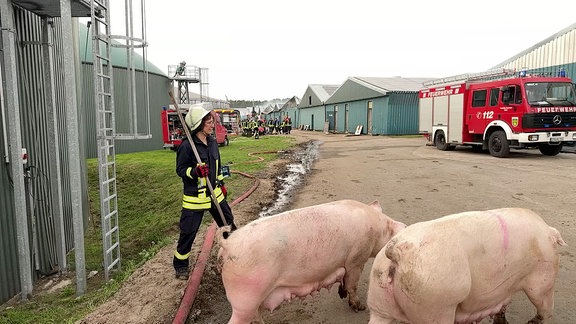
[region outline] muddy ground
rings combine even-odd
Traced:
[[[380,136],[351,136],[313,132],[294,131],[292,135],[300,142],[320,141],[319,154],[301,188],[295,190],[289,208],[297,208],[342,199],[354,199],[368,203],[377,199],[388,216],[408,224],[432,219],[457,212],[505,207],[524,207],[532,209],[560,231],[568,246],[560,249],[561,263],[555,291],[555,323],[573,323],[576,316],[575,296],[576,292],[575,259],[576,251],[576,202],[574,193],[576,176],[576,154],[562,153],[555,157],[542,156],[538,151],[514,151],[509,158],[499,159],[463,147],[450,152],[442,152],[426,145],[422,138],[396,138]],[[173,246],[169,246],[136,272],[113,298],[84,319],[82,323],[171,323],[184,292],[185,284],[174,279],[170,271]],[[338,298],[336,285],[329,291],[324,289],[319,296],[293,301],[285,304],[273,312],[263,314],[266,324],[309,323],[368,323],[369,311],[354,313],[349,309],[346,301]],[[226,323],[231,313],[220,278],[214,266],[215,247],[188,319],[189,323]],[[240,226],[257,217],[261,209],[274,201],[273,191],[275,179],[288,160],[279,160],[266,173],[257,176],[262,180],[260,188],[244,201],[233,208]],[[534,316],[535,310],[523,294],[517,293],[508,308],[507,317],[510,323],[524,323]],[[365,302],[368,282],[367,275],[371,266],[371,259],[366,265],[359,286],[360,299]],[[195,245],[195,252],[199,249],[202,240],[200,235]]]

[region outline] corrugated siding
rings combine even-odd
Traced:
[[[507,61],[506,63],[495,66],[497,68],[506,68],[520,70],[525,69],[529,72],[550,72],[557,73],[561,69],[565,69],[566,75],[576,82],[576,51],[573,50],[576,48],[576,29],[572,29],[567,32],[552,39],[548,42],[527,50],[525,53]]]
[[[568,77],[576,81],[576,51],[573,50],[576,48],[576,29],[572,29],[565,33],[549,40],[549,41],[527,50],[523,54],[509,60],[502,64],[495,66],[495,68],[506,68],[519,70],[526,69],[530,72],[556,72],[564,68]]]
[[[381,134],[386,135],[403,135],[418,134],[418,93],[391,93],[389,97],[388,106],[388,117],[383,125],[386,127]]]
[[[574,50],[576,47],[576,29],[573,29],[564,34],[552,39],[548,42],[537,47],[529,50],[524,54],[504,64],[495,67],[499,67],[517,69],[526,68],[530,70],[569,65],[573,65],[576,60],[576,53]]]
[[[51,184],[55,180],[52,174],[48,140],[52,136],[48,131],[48,123],[53,121],[46,118],[45,111],[47,95],[44,79],[45,70],[42,60],[42,25],[39,17],[29,12],[14,7],[17,47],[17,69],[21,125],[22,146],[27,149],[30,184],[26,198],[29,206],[28,217],[31,265],[40,271],[32,271],[35,278],[43,274],[50,273],[57,265],[55,246]],[[13,194],[11,180],[6,166],[3,162],[1,180],[2,184],[1,197],[0,255],[1,301],[3,302],[20,292],[19,272],[16,237],[16,226],[14,218]],[[54,72],[55,70],[56,109],[61,111],[63,95],[57,91],[62,89],[62,75],[57,75],[63,62],[55,60]],[[63,47],[56,39],[54,45],[55,57],[59,57],[58,50]],[[63,178],[67,175],[67,164],[62,166]],[[59,20],[55,19],[55,32],[60,30]],[[38,263],[35,262],[34,246],[37,246]],[[71,191],[64,189],[64,201]],[[70,211],[64,216],[70,219]],[[71,232],[67,239],[71,242]],[[66,135],[61,130],[60,135]],[[64,121],[64,117],[58,120]]]
[[[58,265],[54,219],[55,208],[52,204],[52,194],[51,183],[56,182],[56,174],[52,174],[53,162],[50,158],[50,147],[48,139],[52,137],[49,126],[53,121],[45,115],[48,95],[44,77],[47,72],[43,64],[42,45],[42,20],[30,12],[15,8],[16,45],[18,85],[20,105],[22,145],[28,150],[31,187],[26,198],[33,211],[28,213],[30,245],[30,257],[34,279],[55,270]],[[62,40],[60,19],[56,17],[53,32],[53,67],[55,106],[57,120],[61,183],[66,251],[71,251],[74,243],[73,232],[68,150],[63,68],[64,64],[75,64],[62,61]],[[0,303],[5,302],[20,292],[16,231],[10,171],[5,163],[1,163],[0,218]],[[162,149],[160,114],[162,107],[169,104],[168,90],[171,82],[165,75],[149,74],[150,130],[153,138],[145,140],[116,141],[118,154],[123,153]],[[83,64],[76,77],[79,98],[78,105],[80,147],[79,157],[96,157],[95,124],[95,113],[92,64]],[[114,68],[115,97],[117,112],[117,126],[120,132],[128,132],[127,104],[130,93],[125,87],[127,75],[125,68]],[[88,226],[88,194],[85,159],[81,158],[82,189],[84,226]],[[148,133],[148,122],[142,118],[146,115],[145,97],[138,97],[139,133]],[[144,86],[143,73],[137,72],[137,88],[141,95]],[[38,250],[38,264],[35,260],[34,245]],[[37,266],[40,271],[33,271]]]
[[[28,223],[30,227],[29,235],[32,241],[30,247],[38,246],[38,253],[40,273],[49,273],[56,262],[53,237],[54,231],[51,215],[52,206],[51,202],[49,144],[48,120],[43,113],[46,105],[45,100],[47,96],[44,84],[44,69],[42,59],[41,21],[38,17],[28,12],[16,9],[16,28],[20,44],[17,48],[18,64],[20,110],[22,137],[22,145],[28,150],[28,162],[27,166],[30,170],[32,186],[27,192],[28,206]],[[36,264],[33,257],[34,253],[30,253],[32,265]],[[37,228],[32,230],[35,223]]]
[[[298,109],[295,107],[291,108],[285,108],[283,112],[291,118],[292,124],[292,129],[295,129],[299,127],[298,120]]]
[[[354,132],[358,125],[363,125],[362,134],[367,134],[368,126],[368,102],[372,100],[372,135],[397,135],[418,134],[418,93],[405,93],[390,93],[389,95],[376,98],[339,103],[329,105],[327,109],[333,111],[335,106],[338,106],[338,111],[336,115],[336,132]],[[345,129],[346,107],[348,103],[348,129]]]
[[[7,164],[6,165],[3,160],[0,164],[0,182],[1,186],[0,191],[0,303],[3,303],[18,293],[20,288],[17,256],[16,233],[16,223],[14,215],[14,201],[11,181]],[[3,129],[0,132],[0,138],[4,143]],[[0,130],[3,125],[0,122]],[[1,154],[4,155],[4,150]]]
[[[171,103],[168,93],[171,83],[166,76],[148,73],[150,113],[146,112],[145,99],[142,95],[144,87],[143,71],[136,71],[136,86],[139,96],[137,97],[138,133],[148,132],[147,122],[145,118],[149,114],[151,139],[125,140],[116,140],[116,153],[119,154],[155,150],[163,149],[163,141],[160,115],[163,106],[167,106]],[[86,119],[86,158],[97,158],[96,125],[93,80],[93,64],[83,63],[81,68],[82,72],[82,88],[83,96],[82,100],[83,114]],[[114,67],[113,71],[114,85],[114,95],[116,115],[116,128],[118,133],[130,133],[130,108],[128,104],[131,94],[126,87],[129,78],[126,68]]]
[[[372,135],[380,135],[387,134],[389,126],[388,122],[390,114],[390,109],[389,105],[390,97],[388,96],[381,97],[372,99],[373,104],[372,123]],[[366,133],[367,129],[367,114],[366,117],[366,121],[364,125],[363,133]],[[365,107],[369,106],[368,105],[368,100],[365,100]]]
[[[310,125],[311,129],[319,131],[323,130],[324,126],[325,118],[325,106],[318,106],[314,107],[311,107],[299,110],[299,116],[298,125]]]
[[[367,112],[368,100],[362,100],[356,101],[348,102],[349,106],[348,119],[348,132],[354,133],[357,126],[362,124],[362,134],[367,134],[367,123],[368,117]],[[338,130],[344,132],[344,128],[345,124],[344,119],[344,113],[338,113]],[[339,111],[340,109],[344,110],[345,103],[339,103]],[[375,107],[376,105],[372,106]]]

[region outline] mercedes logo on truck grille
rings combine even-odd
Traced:
[[[553,122],[555,125],[559,125],[562,121],[562,119],[560,115],[555,115],[553,118]]]

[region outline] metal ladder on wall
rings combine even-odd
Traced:
[[[120,252],[116,173],[115,146],[116,129],[115,120],[115,111],[113,95],[113,85],[111,51],[109,0],[91,0],[91,14],[93,57],[97,141],[101,222],[104,263],[103,261],[105,280],[109,280],[111,270],[115,269],[120,270],[121,263]]]

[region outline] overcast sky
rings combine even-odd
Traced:
[[[576,1],[505,1],[495,0],[473,1],[441,0],[430,1],[362,0],[346,1],[324,0],[293,0],[285,1],[263,0],[206,0],[202,1],[180,0],[146,0],[147,59],[167,74],[168,65],[175,65],[184,60],[188,64],[208,69],[209,97],[236,100],[267,100],[276,98],[301,97],[309,84],[342,84],[349,76],[370,77],[445,77],[458,74],[485,71],[560,31],[576,22]],[[124,8],[112,8],[112,29],[124,28]],[[133,0],[134,8],[138,12],[140,1]],[[190,91],[199,93],[199,86],[192,85]]]

